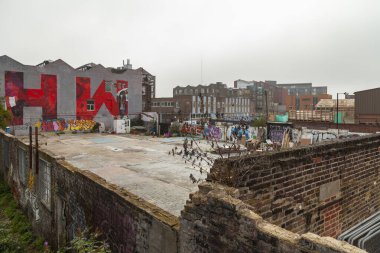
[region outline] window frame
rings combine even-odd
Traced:
[[[88,99],[87,102],[86,107],[87,105],[86,109],[87,107],[87,111],[95,111],[95,101],[92,99]],[[91,106],[92,104],[92,109],[91,110]],[[90,103],[91,101],[92,103],[91,105]]]
[[[18,170],[20,182],[26,185],[28,180],[27,159],[27,152],[24,148],[20,147],[17,147],[17,156]],[[22,169],[22,166],[20,160],[21,158],[24,165]],[[23,160],[21,157],[20,153],[23,153]]]
[[[39,184],[39,191],[38,193],[41,203],[43,203],[50,211],[51,205],[51,164],[45,160],[41,158],[39,158],[39,172],[38,176]],[[43,167],[42,164],[46,164]]]

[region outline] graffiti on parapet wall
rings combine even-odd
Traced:
[[[208,135],[205,136],[208,136],[214,139],[220,140],[222,137],[222,132],[220,128],[219,127],[211,126],[209,127],[208,128]]]
[[[36,123],[35,126],[36,126],[43,132],[52,132],[71,131],[86,131],[91,130],[95,126],[96,122],[92,120],[70,120],[60,119],[56,119],[54,120],[42,120]]]
[[[198,135],[202,133],[203,127],[194,125],[190,125],[185,123],[185,124],[182,125],[181,129],[181,133],[183,134],[187,134]]]

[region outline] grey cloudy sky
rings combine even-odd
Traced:
[[[60,1],[50,0],[38,1],[0,0],[0,55],[5,54],[25,64],[37,64],[46,59],[62,59],[74,67],[90,62],[100,63],[106,66],[120,66],[123,59],[130,58],[134,67],[142,66],[157,76],[158,96],[170,96],[175,85],[198,85],[201,81],[201,62],[203,62],[203,83],[222,81],[231,86],[236,79],[255,80],[276,80],[281,83],[290,82],[311,82],[315,85],[328,85],[330,93],[359,90],[380,87],[380,0],[252,0],[248,1],[200,0],[144,0],[76,1],[70,0]]]

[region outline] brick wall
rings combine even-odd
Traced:
[[[13,195],[32,222],[33,228],[36,233],[42,236],[55,248],[63,246],[74,237],[74,234],[86,228],[94,229],[98,228],[111,246],[113,252],[177,252],[178,218],[134,195],[123,189],[109,183],[91,172],[79,170],[69,164],[61,157],[54,157],[46,148],[39,152],[39,158],[46,162],[51,170],[49,178],[44,183],[50,185],[50,193],[48,201],[43,201],[43,183],[42,176],[44,171],[41,167],[44,162],[40,162],[40,168],[38,173],[33,169],[31,174],[27,173],[27,180],[24,184],[20,179],[20,173],[16,149],[21,146],[26,152],[26,157],[29,157],[28,146],[12,136],[4,134],[1,130],[0,140],[9,143],[10,162],[8,166],[4,166],[4,156],[1,156],[0,165],[1,176],[6,180],[13,190]],[[35,162],[35,148],[32,155]]]
[[[380,124],[375,125],[357,124],[339,124],[339,129],[343,129],[348,130],[352,132],[373,133],[380,132]],[[336,129],[336,123],[330,122],[322,122],[302,121],[292,120],[292,124],[293,123],[295,127],[306,127],[311,129],[322,130],[332,129]]]
[[[180,247],[179,252],[183,253],[196,252],[246,252],[265,253],[269,252],[276,253],[314,253],[318,252],[331,253],[364,253],[365,251],[348,244],[348,243],[336,240],[330,237],[321,237],[311,233],[308,233],[300,235],[271,224],[252,211],[252,207],[239,200],[239,192],[237,189],[223,186],[211,183],[204,183],[199,186],[199,191],[191,195],[191,200],[187,202],[185,208],[182,212],[180,222]]]
[[[335,237],[380,209],[380,192],[377,185],[380,181],[379,171],[380,167],[380,135],[372,135],[348,140],[341,140],[329,143],[322,143],[318,145],[271,153],[264,153],[226,160],[217,160],[212,169],[208,180],[239,188],[241,194],[239,198],[253,207],[255,212],[262,216],[265,220],[297,233],[313,232],[320,235]]]

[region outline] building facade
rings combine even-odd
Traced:
[[[12,127],[16,130],[25,130],[26,125],[35,125],[37,121],[41,124],[47,121],[61,120],[90,120],[104,123],[107,129],[111,127],[115,117],[126,115],[133,117],[142,112],[142,88],[143,76],[142,71],[123,67],[115,69],[111,68],[106,68],[99,64],[86,64],[76,69],[61,60],[51,61],[46,61],[36,66],[22,64],[5,55],[0,57],[0,96],[4,98],[6,107],[13,115]]]
[[[361,123],[380,124],[380,88],[376,88],[374,89],[364,90],[355,92],[355,123]]]
[[[247,81],[239,79],[239,80],[234,81],[234,87],[237,88],[249,89],[251,91],[252,99],[255,108],[254,113],[256,115],[261,115],[272,114],[285,111],[285,99],[287,92],[287,90],[280,87],[276,86],[276,81]]]
[[[178,119],[181,113],[181,111],[179,107],[179,105],[176,99],[172,97],[163,97],[159,98],[153,98],[152,101],[152,106],[151,111],[153,112],[157,112],[158,115],[160,120],[160,123],[170,123]]]
[[[313,110],[318,102],[322,99],[332,99],[331,95],[327,94],[327,86],[312,86],[312,83],[289,83],[285,84],[276,84],[276,87],[283,88],[286,92],[284,99],[284,103],[287,111],[292,110]]]
[[[242,89],[228,88],[227,85],[219,82],[205,86],[203,85],[182,87],[178,86],[173,89],[173,96],[177,101],[181,111],[181,117],[186,119],[193,118],[201,118],[205,117],[216,118],[240,118],[252,115],[254,110],[252,100],[253,96],[249,89]]]

